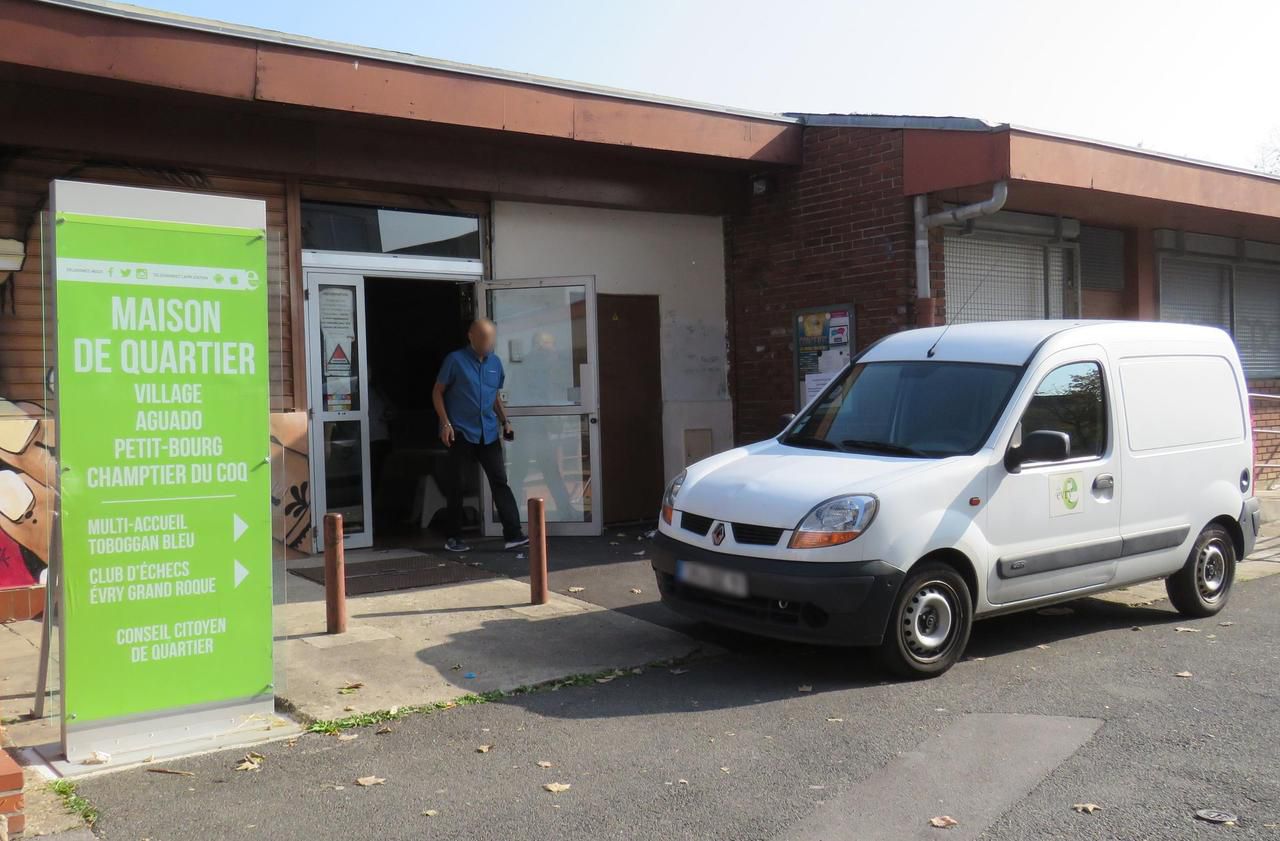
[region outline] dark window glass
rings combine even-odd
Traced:
[[[943,457],[976,451],[985,441],[1019,377],[1020,369],[1011,366],[942,362],[879,362],[855,365],[845,371],[792,428],[781,442],[792,446],[915,457]]]
[[[1105,451],[1107,434],[1102,375],[1098,363],[1082,362],[1065,365],[1053,370],[1042,380],[1021,420],[1023,436],[1035,431],[1045,430],[1063,432],[1071,437],[1071,458],[1099,457]]]
[[[314,202],[304,202],[302,208],[302,230],[303,248],[330,251],[396,254],[435,257],[479,259],[481,255],[479,221],[475,216],[439,214],[371,207]]]

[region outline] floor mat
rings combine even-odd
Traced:
[[[374,593],[446,585],[466,581],[499,578],[497,573],[453,561],[442,561],[423,554],[396,558],[346,564],[346,592],[349,597]],[[318,584],[324,584],[324,568],[321,566],[288,570],[293,574]]]

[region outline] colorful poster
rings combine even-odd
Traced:
[[[221,227],[58,212],[56,218],[57,389],[64,579],[64,715],[70,729],[103,721],[260,698],[273,695],[268,313],[266,244],[262,228]]]
[[[797,312],[795,336],[798,372],[802,381],[805,375],[826,372],[822,364],[823,354],[834,349],[845,351],[852,345],[851,308],[822,308]]]

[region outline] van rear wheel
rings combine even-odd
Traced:
[[[1212,524],[1203,530],[1195,542],[1186,563],[1181,570],[1166,579],[1166,587],[1171,603],[1181,614],[1192,617],[1208,617],[1216,614],[1226,605],[1234,579],[1237,560],[1234,542],[1229,532],[1221,525]]]
[[[933,677],[944,673],[958,660],[967,645],[972,625],[972,600],[966,582],[956,570],[944,564],[928,562],[911,571],[899,591],[880,651],[881,662],[891,671],[900,676],[913,679]]]

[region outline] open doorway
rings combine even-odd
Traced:
[[[445,467],[447,454],[438,437],[438,426],[430,394],[444,356],[465,344],[468,325],[475,315],[474,285],[466,283],[368,276],[364,277],[368,374],[370,481],[374,538],[376,546],[419,545],[433,519],[444,506],[448,483]],[[478,472],[464,493],[468,522],[478,530],[480,506]]]

